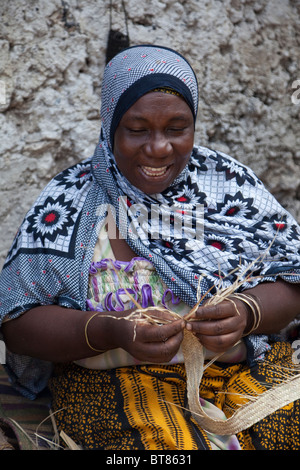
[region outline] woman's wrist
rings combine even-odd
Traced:
[[[88,329],[89,325],[96,316],[99,316],[99,312],[95,313],[89,317],[85,325],[85,331],[84,329],[85,334],[85,338],[87,346],[94,352],[101,353],[105,352],[108,349],[97,349],[94,347],[92,345],[89,339],[89,334]]]
[[[87,346],[91,352],[100,354],[106,351],[120,347],[122,342],[122,337],[126,336],[126,328],[124,328],[124,323],[121,319],[131,313],[134,309],[133,309],[122,312],[93,312],[87,319],[84,328],[85,341]]]
[[[262,316],[262,312],[261,303],[258,297],[252,294],[248,293],[238,293],[230,296],[231,300],[238,302],[240,306],[238,309],[239,312],[242,306],[243,306],[246,313],[246,325],[244,329],[243,336],[246,336],[254,332],[259,326],[261,322]]]
[[[112,341],[112,332],[110,327],[109,329],[109,323],[111,323],[111,319],[109,315],[106,315],[100,312],[95,312],[89,315],[84,326],[84,333],[86,345],[93,354],[97,353],[99,354],[114,348],[114,345]]]

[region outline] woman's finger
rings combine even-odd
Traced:
[[[236,303],[229,301],[223,301],[216,305],[211,305],[199,307],[195,313],[194,318],[200,320],[217,320],[225,318],[232,316],[236,316],[239,315],[239,311],[237,307]]]
[[[207,349],[213,352],[218,353],[222,353],[227,351],[236,344],[239,339],[239,337],[236,332],[232,332],[232,333],[224,335],[214,336],[200,335],[196,335],[201,344]]]
[[[196,334],[206,335],[211,336],[217,336],[221,335],[228,334],[239,329],[239,321],[234,317],[229,317],[224,319],[216,321],[215,320],[207,321],[195,321],[189,323],[190,327],[188,329]]]
[[[181,319],[174,321],[170,323],[159,325],[148,324],[138,325],[137,332],[138,338],[139,340],[147,343],[156,342],[161,343],[183,331],[184,325],[185,327],[185,322]]]
[[[135,357],[140,360],[145,361],[159,363],[169,362],[177,352],[183,339],[183,330],[181,326],[181,320],[171,328],[168,324],[160,327],[157,325],[137,325],[135,340],[127,344],[127,350]]]

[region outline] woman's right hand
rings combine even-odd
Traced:
[[[129,320],[123,317],[129,312],[123,312],[123,316],[118,316],[118,319],[114,318],[116,312],[113,312],[111,318],[108,318],[107,325],[107,331],[110,337],[110,349],[121,347],[138,360],[147,362],[160,363],[168,362],[174,357],[178,350],[183,339],[183,332],[185,325],[185,321],[181,319],[175,320],[167,311],[163,312],[156,310],[150,312],[160,319],[169,320],[166,324],[153,324],[146,321],[144,322]]]

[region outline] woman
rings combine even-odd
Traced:
[[[235,436],[216,436],[201,429],[187,410],[186,378],[181,347],[185,330],[192,332],[205,348],[206,360],[218,356],[218,361],[206,368],[199,392],[211,414],[228,415],[240,406],[240,395],[259,394],[278,380],[278,367],[291,368],[292,347],[276,335],[293,323],[300,312],[300,231],[296,222],[266,190],[251,170],[228,156],[194,145],[194,130],[198,104],[197,80],[191,67],[181,55],[165,47],[144,45],[132,47],[117,55],[106,67],[103,80],[101,112],[102,124],[100,139],[92,158],[61,173],[50,182],[24,220],[8,256],[1,276],[1,306],[2,332],[9,351],[6,366],[16,388],[32,398],[49,383],[58,426],[84,448],[113,449],[139,449],[300,448],[298,400]],[[205,303],[222,287],[232,286],[238,280],[238,291],[244,294],[213,306]],[[136,320],[139,307],[157,322]],[[190,318],[186,316],[200,299],[199,305]],[[272,435],[279,421],[282,429]]]

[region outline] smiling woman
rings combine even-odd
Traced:
[[[118,166],[123,175],[135,186],[147,194],[159,193],[167,189],[184,168],[189,160],[194,144],[194,120],[191,110],[184,100],[180,97],[155,91],[147,94],[140,98],[123,116],[114,135],[114,155]]]
[[[85,449],[150,449],[154,450],[231,449],[300,449],[300,405],[298,400],[266,417],[260,418],[237,434],[207,432],[187,410],[187,379],[185,367],[185,338],[193,333],[194,344],[202,345],[207,363],[200,387],[201,401],[210,417],[224,420],[253,394],[251,400],[282,380],[280,371],[285,370],[285,377],[295,374],[288,331],[297,337],[300,296],[300,228],[290,214],[282,208],[251,170],[229,156],[194,144],[194,131],[198,105],[197,79],[189,63],[177,52],[164,47],[143,45],[132,47],[114,57],[106,66],[102,84],[100,137],[92,157],[60,173],[49,183],[25,218],[12,245],[0,278],[0,308],[1,330],[7,346],[6,368],[16,389],[33,399],[49,385],[57,427]],[[211,304],[225,288],[232,289],[232,296]]]

